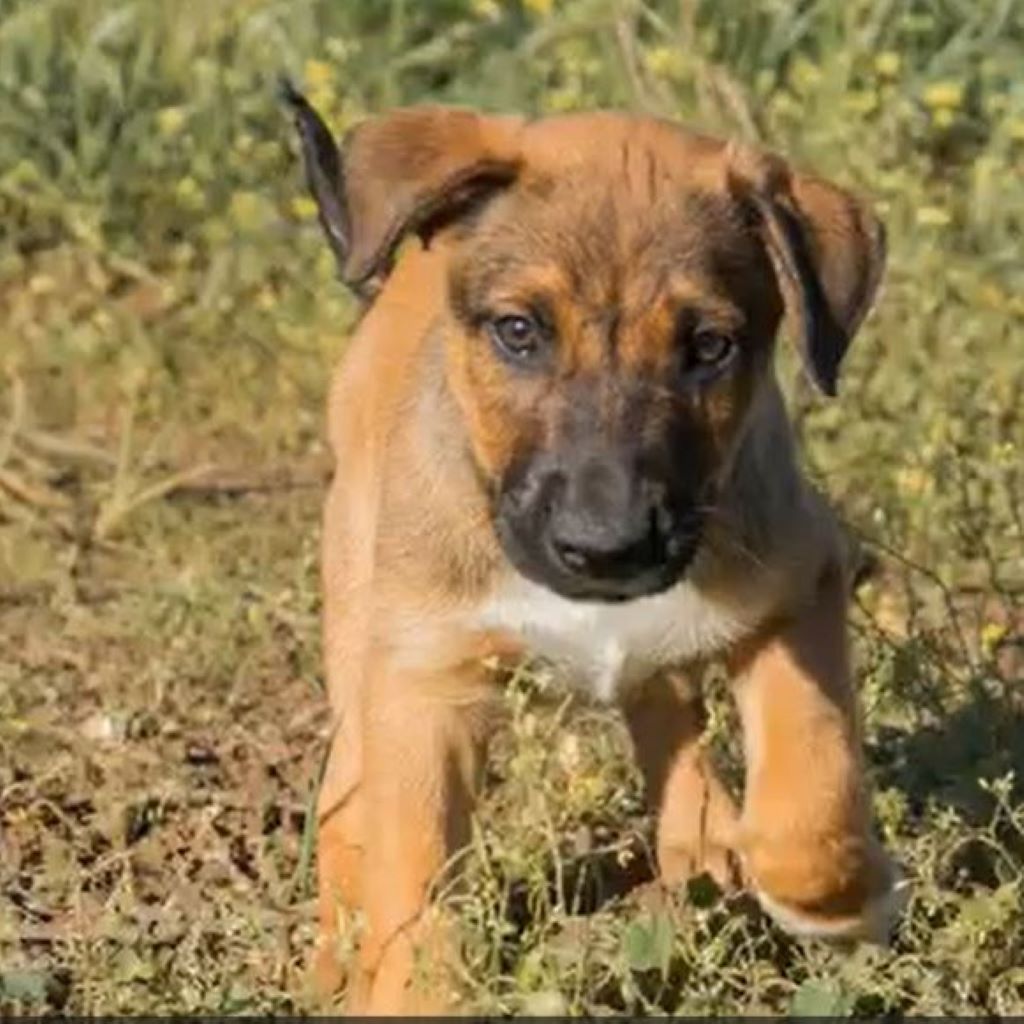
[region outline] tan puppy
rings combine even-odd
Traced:
[[[709,869],[726,882],[732,850],[764,907],[795,932],[869,937],[886,929],[892,907],[893,870],[872,834],[844,625],[846,567],[834,520],[799,471],[771,357],[780,320],[788,312],[808,371],[824,393],[834,393],[840,362],[875,293],[884,265],[884,231],[864,204],[825,181],[793,171],[777,157],[695,135],[670,122],[603,112],[532,121],[433,107],[400,110],[357,126],[339,148],[304,98],[289,89],[313,194],[344,280],[368,303],[330,392],[330,437],[338,464],[324,519],[325,650],[329,692],[338,721],[320,799],[319,864],[323,966],[329,971],[339,906],[362,909],[367,922],[348,1004],[355,1012],[398,1013],[440,1008],[444,997],[414,985],[416,948],[438,950],[436,931],[428,942],[428,889],[465,840],[494,707],[495,664],[532,652],[551,657],[586,692],[624,708],[658,822],[657,855],[666,881]],[[699,667],[710,658],[724,659],[734,676],[748,763],[740,815],[702,754]]]

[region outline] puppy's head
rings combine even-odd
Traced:
[[[727,473],[761,383],[770,377],[774,340],[784,311],[789,313],[806,369],[822,391],[833,395],[842,357],[876,290],[885,258],[882,227],[862,204],[830,183],[794,172],[778,157],[691,134],[667,122],[609,114],[580,115],[533,122],[433,107],[407,109],[366,122],[348,135],[340,152],[313,111],[292,92],[310,183],[344,280],[367,298],[383,287],[399,241],[411,232],[427,241],[443,232],[450,257],[445,332],[449,384],[463,415],[474,460],[492,492],[495,530],[511,562],[526,576],[572,599],[621,600],[666,589],[682,577],[700,545],[704,520]]]

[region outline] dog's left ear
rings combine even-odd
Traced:
[[[824,395],[835,396],[840,363],[854,335],[869,310],[884,272],[886,249],[884,226],[864,203],[847,192],[819,178],[793,172],[782,158],[732,143],[726,150],[726,169],[729,190],[753,213],[773,264],[788,311],[796,326],[803,363],[812,379]]]
[[[287,83],[282,83],[282,96],[292,108],[301,143],[308,181],[325,233],[338,261],[342,280],[363,297],[373,297],[389,272],[400,241],[413,231],[425,237],[463,213],[473,202],[514,179],[520,164],[519,134],[524,122],[518,117],[482,115],[463,109],[429,106],[402,109],[362,122],[348,133],[340,150],[321,118],[300,93]]]

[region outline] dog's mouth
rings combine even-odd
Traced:
[[[619,603],[664,592],[682,580],[697,554],[701,535],[699,525],[693,523],[666,536],[653,534],[639,539],[633,544],[612,550],[582,550],[566,544],[548,530],[537,530],[513,517],[499,515],[496,520],[498,538],[509,561],[525,577],[568,599],[594,602]]]
[[[646,458],[632,449],[611,447],[549,452],[510,467],[495,494],[494,519],[499,541],[509,561],[522,575],[564,597],[579,601],[622,602],[663,592],[679,582],[696,556],[703,530],[702,489],[695,480],[662,471],[667,459]]]

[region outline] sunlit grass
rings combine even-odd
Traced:
[[[1013,2],[723,0],[439,0],[229,0],[0,0],[0,1007],[89,1013],[282,1012],[305,1007],[301,970],[311,937],[310,878],[302,834],[327,729],[319,684],[316,568],[324,386],[354,313],[320,237],[273,86],[282,70],[299,80],[339,130],[386,105],[430,99],[538,113],[608,105],[644,110],[771,146],[873,197],[889,226],[891,266],[879,307],[852,350],[837,402],[819,402],[786,370],[810,469],[879,564],[851,611],[881,827],[914,882],[912,905],[892,949],[841,953],[787,939],[744,902],[726,903],[700,887],[665,906],[643,892],[584,909],[571,880],[597,850],[628,869],[646,827],[621,728],[609,714],[566,705],[554,681],[525,672],[509,692],[510,727],[496,745],[494,789],[481,813],[464,891],[450,896],[466,941],[465,997],[486,1012],[1017,1013],[1024,1011],[1022,607],[1024,592],[1024,267],[1019,256],[1024,220],[1024,12]],[[718,702],[712,741],[735,771],[738,753],[727,701]]]

